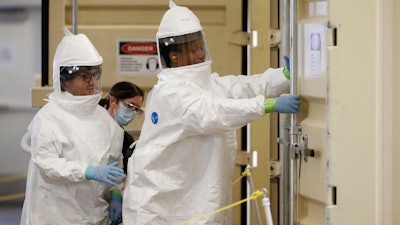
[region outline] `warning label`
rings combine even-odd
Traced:
[[[156,76],[159,71],[159,67],[157,53],[157,45],[155,41],[141,41],[134,40],[130,41],[118,41],[118,49],[117,62],[118,74],[129,76]]]

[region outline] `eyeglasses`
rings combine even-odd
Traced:
[[[135,111],[140,114],[141,113],[143,112],[143,108],[142,110],[140,107],[128,102],[124,100],[120,100],[125,106],[126,107],[130,110]]]
[[[99,71],[95,71],[97,72],[91,73],[87,72],[79,75],[79,77],[80,75],[85,82],[90,82],[92,79],[93,77],[96,81],[97,80],[101,77],[101,72]]]

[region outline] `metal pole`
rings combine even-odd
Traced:
[[[291,160],[290,153],[291,148],[290,145],[290,130],[291,125],[290,118],[286,115],[279,115],[281,125],[280,152],[280,160],[282,167],[282,173],[280,177],[279,182],[280,195],[279,196],[280,202],[279,225],[290,225],[291,211],[292,211],[291,190],[290,186],[291,182],[291,178],[290,173],[291,169],[290,164]],[[280,28],[282,36],[280,50],[280,65],[281,67],[285,66],[283,56],[290,56],[290,4],[289,0],[280,0]]]
[[[297,183],[297,165],[295,147],[297,135],[296,127],[297,123],[296,114],[291,114],[290,139],[290,224],[292,225],[296,224],[297,216],[297,201],[296,197]],[[297,31],[297,0],[290,0],[290,59],[291,79],[290,94],[297,94]]]
[[[77,34],[78,30],[77,29],[78,20],[77,22],[78,6],[77,0],[72,0],[72,32],[73,34]]]
[[[280,28],[282,35],[280,50],[280,52],[281,56],[285,55],[289,56],[290,52],[290,7],[289,0],[280,0]],[[284,66],[284,63],[281,59],[281,66]]]
[[[257,200],[253,200],[253,206],[254,208],[255,214],[257,225],[262,225],[261,220],[261,219],[258,206]],[[251,193],[255,192],[254,185],[251,174],[250,166],[247,166],[246,170],[248,170],[249,174],[247,177],[248,184],[251,192],[249,193]],[[268,225],[270,225],[269,223]],[[250,215],[249,216],[250,218]]]
[[[282,115],[281,114],[282,119],[281,124],[282,134],[280,140],[281,147],[280,152],[280,159],[282,167],[282,173],[280,179],[280,210],[279,225],[289,225],[290,211],[290,172],[289,174],[290,168],[290,120]]]

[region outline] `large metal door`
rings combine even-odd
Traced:
[[[290,155],[291,159],[295,158],[294,178],[295,204],[294,218],[280,217],[279,224],[300,224],[304,225],[325,224],[376,224],[396,224],[398,204],[391,199],[397,197],[395,189],[398,185],[398,167],[394,166],[398,160],[390,155],[397,155],[396,142],[391,139],[396,136],[393,132],[398,126],[393,124],[395,104],[392,99],[398,99],[393,82],[395,75],[393,68],[397,66],[393,51],[398,45],[393,41],[398,30],[396,25],[395,9],[398,4],[392,0],[342,1],[314,0],[290,0],[297,3],[295,10],[296,14],[297,44],[296,62],[297,68],[296,88],[306,104],[303,115],[298,114],[295,128],[289,126],[290,136],[297,135],[296,146],[290,146],[291,153],[295,149],[296,157]],[[315,155],[304,160],[304,149],[313,149]],[[362,9],[355,13],[353,9]],[[280,209],[284,209],[285,205],[281,205]]]
[[[327,100],[328,96],[327,83],[327,50],[332,44],[331,31],[328,27],[327,19],[328,9],[328,1],[300,1],[298,5],[297,30],[297,76],[298,92],[304,100],[305,108],[305,118],[297,118],[298,126],[296,127],[297,137],[297,144],[301,147],[296,151],[297,157],[295,180],[297,182],[295,191],[296,195],[296,218],[292,219],[299,224],[326,224],[326,207],[336,204],[336,186],[330,186],[330,182],[327,179],[327,171],[329,168],[329,160],[327,157],[328,138],[327,117]],[[307,154],[307,150],[313,151],[311,156]]]
[[[392,188],[392,183],[398,181],[397,171],[392,168],[392,164],[397,163],[389,156],[398,151],[391,138],[397,139],[393,132],[392,124],[395,124],[392,116],[394,103],[391,101],[395,93],[392,84],[397,90],[397,84],[392,83],[393,78],[398,76],[393,69],[393,63],[398,65],[399,60],[392,56],[396,41],[393,30],[398,30],[398,21],[392,16],[398,14],[394,7],[399,1],[384,0],[348,1],[329,1],[329,20],[331,24],[337,27],[337,45],[328,51],[329,64],[328,101],[328,153],[329,164],[327,175],[327,184],[336,187],[336,204],[327,207],[327,224],[333,225],[352,224],[397,225],[391,214],[396,215],[400,208],[391,202],[392,197],[396,196],[397,190]],[[355,14],[348,9],[362,9]]]
[[[302,107],[301,112],[294,116],[272,114],[264,117],[265,121],[256,121],[251,127],[258,130],[252,133],[252,144],[267,142],[266,152],[261,145],[258,164],[266,167],[253,170],[264,174],[256,177],[257,181],[270,178],[266,186],[269,190],[271,199],[274,224],[284,225],[305,224],[327,224],[326,208],[336,203],[336,187],[327,181],[328,160],[326,155],[328,143],[327,112],[327,61],[328,46],[334,45],[332,38],[332,29],[328,29],[328,4],[326,0],[314,1],[281,1],[277,0],[268,2],[266,6],[254,0],[254,13],[261,12],[262,9],[268,9],[266,18],[255,13],[251,25],[258,28],[264,26],[269,28],[263,46],[268,49],[264,51],[268,56],[268,66],[276,67],[283,66],[283,55],[291,55],[292,65],[293,79],[291,91],[302,96]],[[262,68],[258,48],[252,48],[251,68],[255,71]],[[289,3],[295,3],[295,13],[289,15]],[[295,17],[295,23],[290,24],[290,17]],[[296,32],[294,36],[288,37],[293,30]],[[294,38],[293,44],[289,39]],[[265,131],[262,126],[267,126]],[[253,219],[251,224],[256,224]],[[262,23],[263,18],[266,22]],[[265,135],[256,135],[256,133]]]

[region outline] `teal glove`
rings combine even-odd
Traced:
[[[279,113],[296,113],[299,111],[300,105],[300,97],[297,95],[289,95],[285,96],[280,96],[276,98],[266,98],[264,102],[265,110],[266,113],[276,112]]]
[[[120,191],[118,190],[113,190],[110,195],[109,212],[109,217],[112,223],[110,224],[112,225],[116,225],[121,223],[122,221],[122,196]]]
[[[125,176],[123,169],[117,167],[118,163],[118,161],[106,166],[100,166],[96,167],[88,166],[85,172],[85,175],[86,179],[91,180],[95,180],[109,184],[114,186],[122,180]]]
[[[290,59],[286,54],[284,57],[285,65],[285,66],[290,72]]]
[[[284,67],[283,72],[287,79],[290,80],[290,58],[286,55],[284,56],[285,64],[285,69]]]

